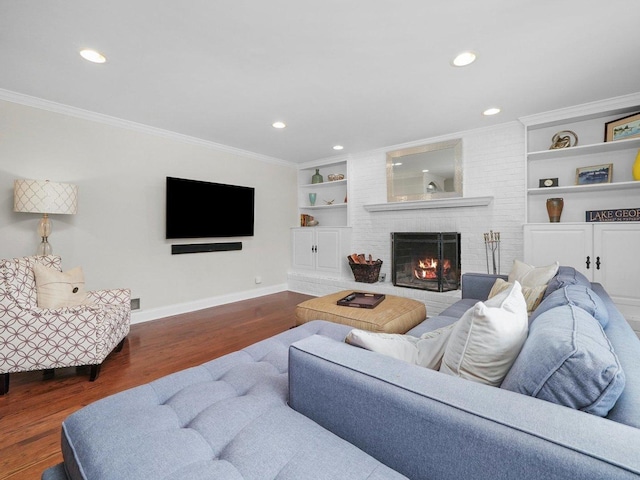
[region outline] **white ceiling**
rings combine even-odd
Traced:
[[[518,117],[640,91],[640,2],[625,0],[315,0],[108,0],[0,0],[0,89],[124,119],[291,162],[303,162],[354,153],[514,120]],[[466,68],[453,68],[450,63],[454,55],[468,48],[478,53],[478,60]],[[105,65],[90,64],[77,54],[81,48],[96,48],[109,58]],[[480,112],[491,106],[502,107],[502,114],[484,118]],[[270,126],[276,120],[287,122],[288,128],[279,131]],[[331,149],[337,143],[346,147],[339,153]]]

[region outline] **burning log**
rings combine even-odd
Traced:
[[[424,280],[428,280],[437,279],[439,274],[438,270],[439,268],[438,258],[427,258],[423,260],[419,260],[414,272],[415,279]],[[451,263],[449,259],[444,259],[442,263],[442,270],[440,273],[443,277],[449,274],[451,270]]]

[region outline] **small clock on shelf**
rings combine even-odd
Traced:
[[[539,186],[540,188],[553,187],[557,187],[558,185],[558,178],[546,178],[542,179],[539,179]]]

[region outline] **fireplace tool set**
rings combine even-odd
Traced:
[[[487,256],[487,273],[492,273],[495,275],[500,275],[500,232],[495,232],[491,229],[489,232],[484,234],[484,249]],[[491,252],[491,264],[493,267],[493,273],[489,269],[489,252]],[[496,252],[498,253],[496,261]]]
[[[500,233],[491,231],[488,233],[484,233],[485,248],[487,265],[487,273],[500,274]],[[493,272],[490,271],[489,262],[489,254],[491,251],[491,260]]]

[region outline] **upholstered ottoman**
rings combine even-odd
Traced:
[[[353,292],[348,290],[312,299],[300,303],[296,308],[296,324],[300,325],[313,320],[325,320],[350,326],[355,328],[377,332],[394,333],[405,333],[426,319],[426,308],[423,303],[415,300],[391,295],[386,295],[384,300],[373,309],[363,308],[357,308],[337,305],[337,301]]]

